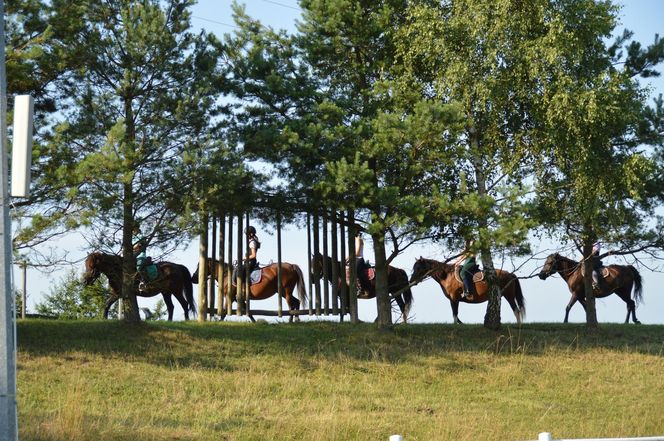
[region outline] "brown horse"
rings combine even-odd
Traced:
[[[439,284],[445,296],[449,299],[453,313],[454,323],[461,324],[458,315],[459,302],[472,303],[482,303],[488,301],[488,283],[484,280],[474,281],[475,292],[466,297],[462,296],[464,283],[455,277],[455,266],[434,260],[420,257],[414,264],[411,279],[411,283],[431,277]],[[519,324],[525,316],[525,301],[518,278],[512,273],[497,269],[498,283],[501,290],[501,295],[507,300]]]
[[[158,278],[148,283],[145,291],[136,290],[137,296],[146,297],[151,297],[161,293],[168,310],[168,320],[172,322],[174,307],[171,296],[175,296],[184,310],[185,319],[189,320],[189,311],[195,316],[196,312],[191,281],[191,276],[188,269],[182,265],[164,261],[156,263],[158,270]],[[111,293],[104,310],[104,318],[108,318],[108,313],[112,305],[120,298],[122,290],[122,260],[120,256],[96,252],[89,254],[85,260],[85,271],[83,277],[84,285],[91,285],[103,273],[108,279]],[[135,285],[138,286],[138,278]]]
[[[628,313],[624,322],[629,324],[630,314],[634,323],[639,324],[635,314],[636,303],[642,301],[642,279],[636,268],[631,265],[610,265],[605,268],[608,273],[604,280],[608,290],[594,289],[593,293],[596,298],[606,297],[613,293],[617,294],[626,304]],[[548,256],[539,276],[543,280],[555,273],[560,274],[567,284],[572,296],[566,308],[564,323],[567,323],[570,310],[577,300],[586,310],[585,289],[580,263],[556,253]],[[634,300],[629,296],[634,286]]]
[[[407,320],[412,304],[413,298],[412,293],[408,285],[408,276],[404,270],[396,267],[388,266],[388,292],[393,295],[401,290],[401,294],[393,297],[397,304],[401,313],[403,322],[407,324]],[[323,259],[323,255],[317,252],[313,257],[312,264],[314,274],[318,274],[319,279],[324,277],[323,266],[324,259],[327,267],[327,278],[329,283],[332,276],[332,269],[333,261],[331,257],[327,256]],[[358,299],[372,299],[376,297],[375,279],[370,281],[370,289],[359,292]],[[336,261],[339,277],[338,283],[346,285],[345,270],[345,266],[338,261]]]
[[[282,295],[288,304],[290,311],[299,311],[300,305],[306,307],[307,297],[303,274],[299,265],[281,262],[281,277]],[[261,268],[262,273],[260,282],[256,284],[252,284],[250,288],[250,300],[261,300],[269,298],[278,292],[278,263],[273,263]],[[216,281],[218,279],[220,262],[214,259],[208,258],[208,274],[213,273]],[[237,301],[236,287],[231,285],[231,295],[232,301]],[[193,283],[198,283],[198,273],[199,269],[198,266],[191,279]],[[293,320],[300,321],[299,316],[292,314],[289,321],[293,323]],[[298,289],[298,294],[299,300],[294,295],[296,284]],[[224,263],[224,271],[228,271],[229,265]],[[226,282],[225,290],[227,292],[229,284]]]

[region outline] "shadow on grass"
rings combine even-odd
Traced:
[[[497,333],[478,325],[425,324],[398,325],[391,331],[379,330],[374,324],[357,324],[325,322],[311,322],[295,324],[239,323],[151,322],[132,325],[115,321],[77,321],[25,320],[18,323],[18,338],[19,354],[63,357],[74,353],[150,363],[172,367],[198,366],[203,368],[233,370],[232,363],[225,361],[247,356],[282,357],[287,354],[303,364],[312,357],[335,360],[342,358],[396,363],[416,357],[441,356],[452,353],[494,354],[504,356],[518,354],[538,356],[552,350],[578,352],[600,348],[605,350],[641,353],[662,356],[664,351],[664,325],[634,325],[602,324],[595,332],[589,332],[585,325],[533,324],[505,326]]]

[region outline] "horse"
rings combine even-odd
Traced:
[[[281,275],[282,297],[287,301],[290,311],[296,311],[300,310],[300,305],[306,307],[307,297],[303,273],[298,265],[282,262],[281,265]],[[261,268],[261,278],[260,282],[250,286],[250,300],[263,300],[272,296],[278,292],[278,263],[273,263]],[[208,274],[214,274],[214,278],[218,281],[220,262],[215,259],[207,258]],[[231,297],[232,301],[237,301],[236,287],[231,285]],[[191,280],[194,283],[198,283],[198,273],[199,269],[198,266]],[[291,313],[289,321],[293,323],[293,320],[300,321],[299,316]],[[230,264],[224,264],[224,271],[227,272],[230,267]],[[297,285],[299,300],[293,295],[295,291]],[[230,285],[226,282],[226,291]]]
[[[489,289],[488,283],[484,280],[474,280],[475,292],[465,297],[463,295],[463,282],[455,277],[455,266],[434,260],[421,257],[414,263],[412,275],[410,279],[411,283],[421,281],[431,276],[440,286],[444,294],[450,301],[455,324],[462,324],[458,316],[458,310],[459,302],[472,303],[482,303],[488,301]],[[512,273],[497,268],[498,284],[501,290],[501,296],[507,300],[519,324],[525,317],[525,301],[518,278]]]
[[[407,324],[407,320],[413,300],[412,293],[409,286],[407,273],[402,269],[390,266],[388,266],[388,292],[392,295],[398,292],[402,293],[393,297],[399,308],[403,322]],[[331,257],[316,253],[312,259],[312,268],[319,278],[319,280],[324,277],[323,266],[323,260],[327,268],[327,283],[331,282],[333,261]],[[376,297],[376,290],[375,279],[370,281],[370,289],[358,291],[358,299],[372,299]],[[345,277],[345,267],[340,261],[335,262],[338,268],[337,274],[339,274],[338,281],[339,286],[348,284]]]
[[[640,324],[635,315],[636,304],[642,300],[642,278],[637,269],[631,265],[610,265],[603,268],[608,272],[605,281],[608,289],[593,288],[594,298],[601,298],[606,297],[613,293],[617,294],[626,304],[627,312],[625,323],[629,323],[630,315],[635,324]],[[585,288],[581,265],[576,261],[555,253],[548,256],[538,277],[543,280],[555,273],[560,274],[567,284],[572,296],[566,308],[564,323],[567,323],[570,310],[577,300],[586,310]],[[629,296],[634,286],[633,299]]]
[[[146,289],[142,291],[136,290],[137,296],[146,297],[151,297],[161,293],[168,310],[168,320],[172,322],[174,307],[171,296],[175,296],[184,310],[185,319],[189,320],[189,311],[195,316],[196,312],[190,273],[185,266],[165,261],[156,263],[159,275],[157,279],[147,283]],[[108,279],[111,293],[104,310],[104,318],[108,318],[108,313],[112,305],[120,298],[122,290],[122,257],[100,252],[92,252],[85,258],[85,271],[83,277],[84,285],[90,285],[103,273]],[[138,277],[135,282],[138,287]]]

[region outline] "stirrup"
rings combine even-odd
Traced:
[[[140,281],[138,286],[138,290],[141,291],[145,291],[147,289],[147,285],[144,281]]]

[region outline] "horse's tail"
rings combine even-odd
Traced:
[[[404,315],[407,317],[409,314],[413,301],[413,295],[411,290],[408,276],[405,270],[401,270],[405,285],[407,287],[402,294],[404,302]]]
[[[525,299],[521,287],[519,279],[514,275],[513,283],[515,283],[515,298],[517,305],[519,308],[521,320],[525,319],[526,312]]]
[[[306,309],[308,299],[307,298],[306,288],[304,279],[303,274],[301,269],[298,265],[294,264],[291,266],[293,266],[298,276],[298,282],[297,280],[298,290],[298,296],[301,302],[301,307]]]
[[[637,269],[633,266],[629,264],[628,268],[632,271],[634,279],[634,291],[633,298],[636,303],[640,303],[642,300],[642,278],[640,274]]]
[[[178,264],[183,278],[183,290],[187,301],[189,306],[189,310],[195,318],[197,312],[193,292],[192,276],[187,267],[183,265]]]

